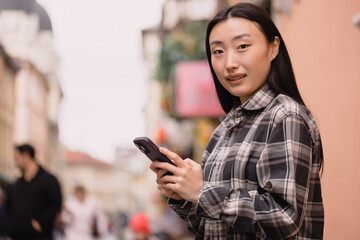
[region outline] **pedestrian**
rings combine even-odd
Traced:
[[[133,240],[149,240],[150,234],[151,236],[150,224],[149,220],[146,214],[142,212],[140,212],[135,214],[131,217],[129,225],[133,235]]]
[[[168,203],[179,216],[186,221],[188,227],[199,239],[323,239],[324,214],[320,182],[320,173],[323,162],[323,156],[319,130],[312,115],[303,102],[297,87],[290,59],[283,39],[266,11],[251,3],[239,3],[222,10],[210,21],[207,28],[206,43],[207,56],[220,103],[227,114],[220,119],[221,123],[215,130],[203,154],[201,165],[189,159],[183,160],[176,154],[162,147],[161,152],[170,158],[177,166],[162,162],[154,162],[149,166],[157,175],[158,189],[169,198]],[[164,175],[168,171],[174,175]]]
[[[10,188],[6,201],[6,213],[8,233],[12,240],[51,240],[54,223],[55,218],[60,209],[62,197],[60,185],[56,177],[47,171],[36,161],[35,149],[29,144],[15,146],[15,164],[21,171],[22,175]]]
[[[74,195],[65,202],[61,218],[63,222],[64,226],[65,240],[87,240],[100,239],[106,236],[107,232],[107,220],[105,214],[99,201],[93,196],[89,196],[86,191],[84,186],[79,185],[74,188]]]

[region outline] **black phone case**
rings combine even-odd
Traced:
[[[175,165],[168,157],[161,153],[155,143],[152,142],[149,138],[145,137],[138,137],[133,140],[133,141],[137,148],[138,148],[152,161],[158,161],[170,163],[170,164]]]

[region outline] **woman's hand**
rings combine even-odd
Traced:
[[[172,198],[176,200],[184,200],[182,197],[173,191],[163,187],[163,186],[159,184],[160,180],[168,171],[169,170],[165,170],[154,166],[156,165],[155,162],[152,162],[150,166],[150,169],[157,174],[157,178],[156,181],[158,184],[158,188],[160,191],[164,196]],[[167,162],[166,164],[168,164]]]
[[[198,200],[203,183],[203,177],[201,168],[200,164],[197,163],[190,159],[183,160],[176,154],[165,148],[160,148],[160,152],[161,152],[174,162],[176,166],[163,162],[154,161],[149,167],[157,174],[157,181],[159,190],[166,196],[179,200],[184,199],[196,203]],[[174,174],[172,175],[165,175],[168,171]]]

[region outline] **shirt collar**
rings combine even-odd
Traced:
[[[243,104],[239,106],[241,108],[252,111],[255,110],[259,110],[265,108],[266,108],[276,95],[276,93],[272,90],[267,82],[266,82],[262,88],[253,95],[255,96],[253,96]]]
[[[219,120],[228,127],[230,127],[238,123],[236,122],[241,121],[240,117],[244,115],[243,114],[241,110],[244,109],[250,111],[254,111],[266,108],[276,95],[276,93],[272,90],[267,82],[261,87],[262,88],[253,95],[250,99],[243,104],[239,106],[233,108],[227,115],[223,116],[220,117]]]

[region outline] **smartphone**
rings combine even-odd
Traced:
[[[151,161],[155,161],[166,162],[176,166],[170,159],[159,151],[159,149],[156,144],[151,141],[148,137],[138,137],[133,140],[133,141],[137,148],[139,148]]]

